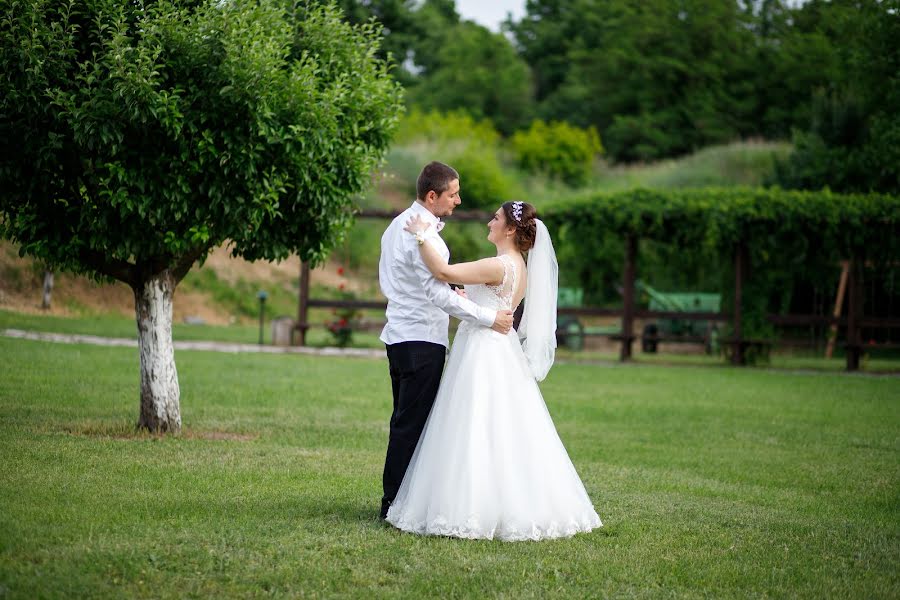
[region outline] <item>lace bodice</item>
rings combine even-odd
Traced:
[[[482,306],[498,310],[504,309],[513,310],[512,302],[514,294],[517,288],[518,276],[514,260],[510,256],[504,255],[496,257],[503,263],[504,269],[503,279],[499,285],[479,284],[465,286],[467,297],[472,301]]]

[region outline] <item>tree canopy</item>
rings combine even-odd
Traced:
[[[795,131],[793,138],[796,151],[779,169],[777,183],[794,188],[819,188],[827,186],[834,190],[849,192],[879,191],[900,194],[900,1],[890,0],[886,2],[837,3],[827,7],[818,2],[812,3],[800,15],[805,18],[797,25],[804,28],[820,27],[833,32],[840,43],[836,47],[837,62],[846,68],[834,70],[829,86],[816,90],[812,100],[808,125]]]
[[[900,126],[897,74],[900,70],[900,0],[736,0],[725,2],[718,0],[527,0],[523,18],[507,21],[503,36],[461,19],[452,0],[428,0],[418,3],[395,0],[343,0],[351,13],[385,20],[388,44],[404,66],[396,72],[409,91],[409,102],[424,109],[465,110],[477,118],[490,118],[504,135],[528,128],[532,119],[564,121],[582,128],[596,127],[609,159],[619,162],[655,160],[692,152],[707,145],[749,138],[794,139],[798,155],[780,171],[779,184],[792,187],[891,192],[898,189],[897,137]]]
[[[377,31],[373,24],[350,28],[332,8],[286,8],[278,2],[222,3],[206,7],[160,2],[141,7],[112,0],[93,0],[65,6],[31,2],[7,13],[0,35],[2,69],[0,134],[8,143],[0,168],[4,233],[21,244],[22,251],[73,271],[92,272],[128,281],[137,270],[160,270],[184,260],[188,267],[209,249],[230,239],[234,254],[251,259],[283,259],[296,250],[304,260],[319,261],[350,223],[351,195],[366,186],[371,169],[388,144],[399,109],[399,88],[387,75],[387,65],[373,58]]]
[[[424,109],[448,111],[462,107],[476,119],[489,118],[501,133],[509,136],[517,129],[526,127],[533,115],[531,70],[505,38],[471,22],[462,22],[440,29],[430,36],[433,45],[446,44],[446,48],[427,60],[429,66],[423,70],[418,82],[409,87],[409,101]],[[422,56],[421,51],[414,56]]]
[[[158,357],[171,351],[171,299],[176,284],[212,248],[229,241],[232,254],[249,259],[281,259],[297,252],[303,261],[320,262],[352,222],[352,197],[368,184],[373,168],[387,149],[401,106],[401,88],[389,75],[389,65],[377,57],[379,30],[374,22],[352,27],[334,7],[270,0],[205,3],[171,0],[142,3],[113,0],[82,0],[64,4],[29,0],[5,4],[0,25],[0,136],[6,141],[0,163],[0,233],[18,243],[21,252],[44,260],[55,268],[124,281],[134,288],[142,362],[142,400],[151,399],[147,427],[176,429],[180,425],[174,358]]]

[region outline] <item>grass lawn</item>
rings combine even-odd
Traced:
[[[844,356],[837,356],[827,359],[810,351],[783,351],[773,352],[768,362],[762,361],[746,368],[753,369],[763,369],[825,371],[846,371],[846,361]],[[671,366],[680,365],[731,368],[723,357],[717,354],[675,353],[670,352],[644,353],[636,349],[631,361],[637,364]],[[880,353],[864,353],[861,359],[861,371],[870,373],[900,375],[900,357],[894,352],[881,351]],[[560,347],[556,354],[558,360],[573,362],[619,362],[619,352],[582,350],[577,352]]]
[[[695,367],[557,365],[542,386],[552,416],[605,526],[565,541],[512,543],[419,537],[395,531],[376,520],[391,399],[385,360],[184,351],[177,353],[185,430],[182,436],[161,438],[133,433],[137,410],[137,350],[0,339],[0,569],[0,597],[27,598],[73,596],[173,598],[230,596],[394,597],[826,597],[897,598],[900,587],[900,378]]]

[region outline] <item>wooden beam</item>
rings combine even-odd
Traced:
[[[632,353],[633,330],[635,311],[635,290],[636,270],[637,238],[629,233],[625,240],[625,253],[623,279],[623,311],[621,331],[621,338],[620,361],[627,361],[631,359]]]
[[[849,271],[849,261],[841,261],[842,268],[833,311],[833,318],[839,318],[842,312],[844,296],[845,296]],[[838,327],[837,323],[833,323],[830,328],[830,331],[825,353],[825,358],[829,359],[832,358],[838,331]]]
[[[860,319],[862,314],[863,288],[862,278],[863,264],[859,257],[853,256],[850,261],[848,280],[848,305],[847,328],[846,361],[846,371],[855,371],[859,369],[861,349],[861,334]]]
[[[744,352],[744,342],[742,338],[742,292],[744,280],[746,275],[747,259],[747,251],[744,243],[740,241],[735,248],[734,257],[735,283],[733,321],[732,364],[737,365],[742,365],[746,364]]]
[[[294,328],[298,331],[299,337],[299,345],[304,347],[306,341],[305,336],[309,328],[308,315],[308,310],[310,302],[309,296],[310,270],[308,262],[302,262],[301,265],[299,279],[299,301],[297,322]]]

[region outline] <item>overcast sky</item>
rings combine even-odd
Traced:
[[[500,25],[506,18],[507,12],[511,12],[514,20],[519,20],[524,13],[525,0],[456,0],[457,11],[463,19],[472,20],[496,32],[499,31]]]

